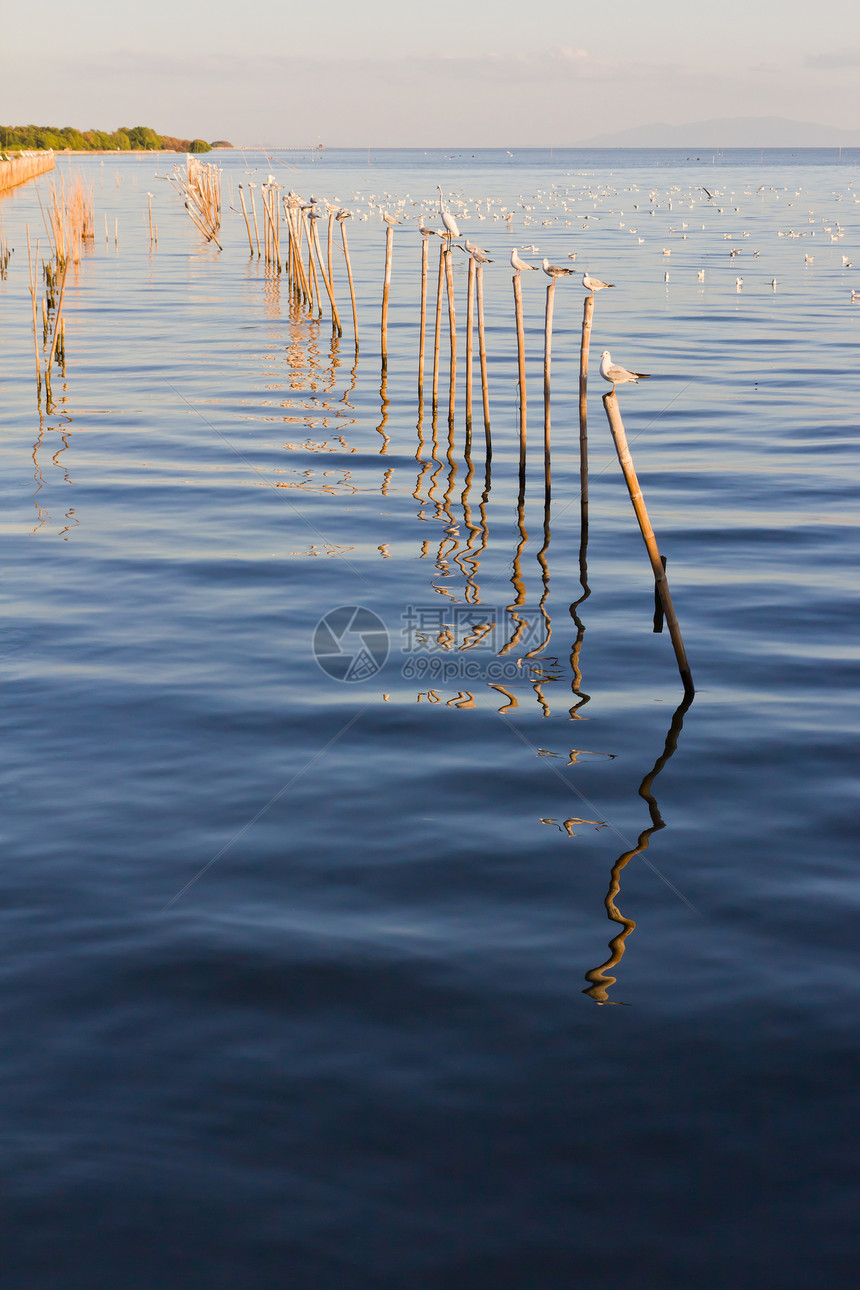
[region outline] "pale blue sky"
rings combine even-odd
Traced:
[[[221,0],[108,4],[103,0],[38,0],[5,18],[0,51],[0,123],[30,122],[113,128],[120,124],[148,124],[163,132],[273,144],[324,142],[330,146],[565,145],[601,132],[662,120],[677,122],[724,116],[777,115],[860,130],[860,5],[840,0],[815,8],[796,0],[732,0],[705,10],[677,0],[577,6],[555,0],[442,3],[417,7],[376,0],[290,5],[264,0],[246,6]]]

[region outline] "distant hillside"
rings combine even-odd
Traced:
[[[24,126],[0,126],[0,144],[6,151],[23,149],[60,151],[67,149],[74,151],[161,150],[207,153],[212,145],[201,139],[192,140],[158,135],[152,128],[141,126],[123,127],[113,132],[94,130],[80,131],[76,128],[28,125]]]
[[[714,119],[676,125],[664,123],[654,123],[617,132],[600,134],[578,142],[577,147],[674,147],[688,149],[723,148],[836,147],[860,146],[860,130],[839,128],[776,117],[739,117]]]

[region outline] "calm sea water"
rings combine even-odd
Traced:
[[[849,1135],[857,1075],[857,542],[859,282],[856,152],[225,153],[223,252],[203,243],[168,181],[172,159],[77,157],[0,201],[3,239],[14,249],[0,295],[3,629],[2,1099],[7,1283],[11,1290],[278,1287],[363,1290],[604,1287],[854,1286],[857,1183]],[[465,232],[494,258],[484,272],[492,457],[488,466],[478,380],[470,442],[464,404],[466,256],[454,265],[459,358],[454,423],[448,424],[447,309],[443,313],[439,416],[416,398],[422,213],[437,224],[437,183]],[[356,356],[342,254],[333,269],[345,335],[296,308],[285,283],[250,254],[237,189],[272,174],[287,188],[346,205],[361,345]],[[93,190],[96,238],[66,285],[66,365],[50,410],[37,406],[25,229],[43,257],[50,182],[80,175]],[[527,359],[527,467],[520,478],[511,248],[616,282],[596,299],[589,399],[589,526],[582,537],[576,389],[582,292],[577,276],[557,284],[553,348],[551,497],[545,496],[542,391],[545,275],[523,274]],[[651,380],[618,390],[623,418],[667,569],[698,692],[686,708],[668,635],[653,633],[653,579],[608,432],[595,360],[604,348]],[[387,370],[381,373],[379,332],[385,236],[378,205],[396,213]],[[438,258],[432,247],[427,328],[432,343]],[[147,192],[159,235],[150,249]]]

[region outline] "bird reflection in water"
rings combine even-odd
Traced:
[[[687,694],[674,712],[663,750],[655,763],[642,780],[638,792],[648,805],[651,824],[640,833],[636,846],[622,853],[611,867],[609,887],[604,902],[609,920],[619,925],[621,930],[608,942],[610,957],[602,964],[585,973],[585,978],[590,984],[583,992],[599,1004],[618,1004],[622,1001],[609,999],[609,991],[618,979],[608,972],[620,962],[625,952],[625,941],[636,926],[635,920],[623,916],[615,900],[620,894],[621,873],[633,857],[642,853],[648,848],[652,835],[666,827],[652,791],[654,781],[675,752],[683,724],[683,718],[693,699],[692,694]]]

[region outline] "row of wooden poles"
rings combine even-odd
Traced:
[[[6,191],[55,168],[55,154],[51,151],[43,151],[24,156],[13,157],[5,159],[0,158],[0,192]]]
[[[343,328],[334,292],[333,253],[334,223],[339,223],[350,292],[356,350],[358,346],[357,306],[345,223],[349,213],[330,209],[327,214],[327,254],[323,256],[318,224],[325,214],[316,208],[316,203],[305,203],[293,192],[282,195],[278,185],[272,183],[261,186],[262,209],[258,218],[254,184],[249,186],[250,207],[246,204],[244,186],[239,184],[240,201],[252,256],[262,259],[273,272],[286,275],[289,290],[299,304],[323,317],[323,291],[331,314],[333,332],[341,337]]]
[[[638,480],[614,388],[602,398],[615,448],[655,578],[655,631],[660,632],[665,618],[685,692],[694,693],[692,677],[666,574],[666,560],[661,556]],[[470,254],[467,279],[465,394],[467,439],[471,440],[474,318],[477,303],[478,341],[487,457],[492,455],[484,318],[483,265]],[[454,422],[457,364],[457,337],[452,262],[453,239],[448,237],[441,242],[437,280],[432,379],[432,409],[437,411],[443,288],[447,299],[449,342],[449,425]],[[584,300],[580,350],[579,395],[579,434],[582,525],[587,532],[588,516],[587,396],[589,356],[595,296],[591,292]],[[552,277],[546,289],[543,378],[544,412],[544,456],[546,496],[550,496],[552,337],[556,280]],[[520,474],[525,477],[527,414],[525,334],[520,273],[512,277],[517,342]],[[422,236],[418,395],[423,405],[429,236]],[[386,231],[386,249],[381,326],[381,345],[383,380],[387,369],[387,320],[391,273],[393,229],[390,224]]]
[[[293,192],[281,196],[280,186],[272,180],[261,187],[263,237],[252,184],[248,211],[242,184],[239,190],[251,255],[262,259],[275,274],[284,273],[296,302],[323,317],[323,287],[330,311],[333,332],[340,336],[343,329],[334,294],[333,255],[333,226],[339,222],[351,297],[356,353],[359,345],[356,300],[345,225],[348,211],[327,211],[327,255],[324,259],[317,225],[324,215],[314,200],[305,203]],[[655,630],[662,630],[663,617],[668,627],[686,694],[693,694],[692,678],[666,575],[666,561],[661,557],[634,467],[614,388],[602,398],[616,451],[654,573],[656,603]],[[478,349],[487,458],[492,452],[484,313],[483,264],[469,253],[467,288],[465,361],[466,434],[471,442],[475,317],[477,313]],[[436,289],[431,397],[434,417],[438,409],[443,295],[447,302],[449,347],[448,420],[454,426],[457,374],[457,335],[452,254],[456,241],[451,235],[441,238]],[[588,511],[587,381],[594,300],[593,292],[585,297],[580,352],[579,397],[579,435],[582,521],[587,528]],[[519,450],[521,478],[525,471],[527,419],[525,338],[520,272],[513,275],[518,371]],[[551,386],[552,336],[556,281],[553,277],[547,285],[544,336],[544,450],[546,494],[550,494]],[[425,371],[430,230],[422,231],[418,396],[423,408]],[[383,389],[388,365],[388,317],[393,255],[393,221],[387,221],[381,316],[381,356]],[[204,220],[194,218],[204,235],[218,244],[211,223],[207,231]],[[195,164],[195,175],[216,169]],[[216,208],[220,225],[220,187]],[[286,251],[281,254],[283,232],[286,236]]]

